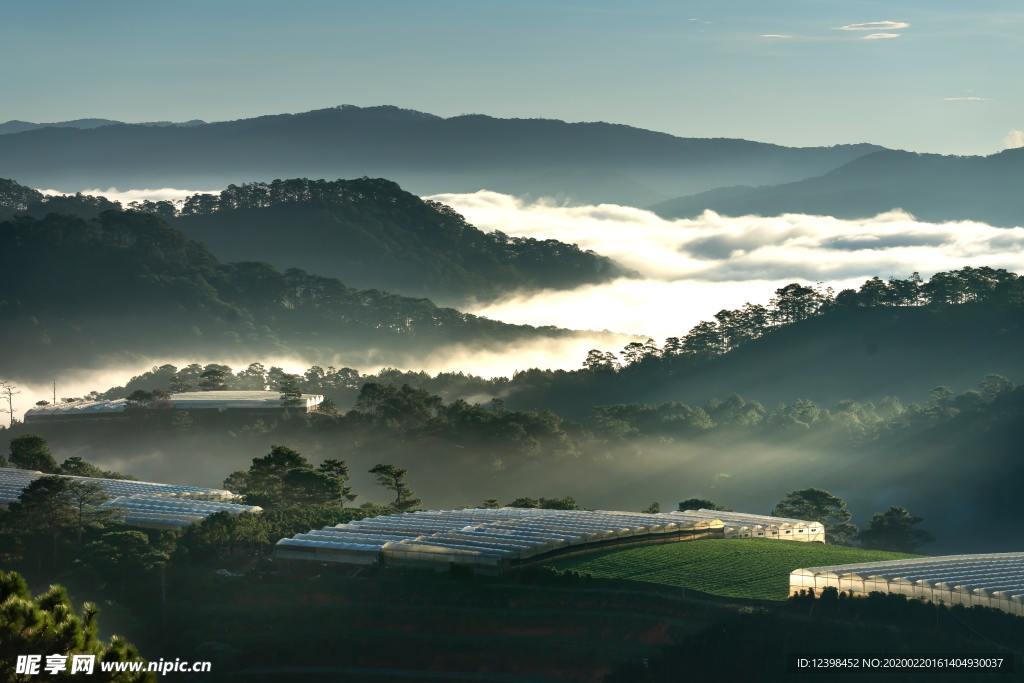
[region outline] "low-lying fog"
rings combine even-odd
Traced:
[[[62,373],[51,382],[26,380],[15,373],[5,378],[16,382],[20,393],[14,397],[14,418],[20,420],[37,401],[54,401],[54,391],[57,399],[81,397],[94,390],[102,392],[112,387],[123,385],[132,377],[166,363],[181,367],[194,363],[219,363],[239,371],[255,361],[268,367],[277,366],[290,373],[301,373],[313,365],[357,368],[362,374],[372,374],[386,367],[436,374],[442,372],[465,372],[488,378],[509,377],[519,371],[535,368],[579,368],[589,348],[619,349],[635,337],[608,333],[583,333],[568,338],[517,342],[513,344],[479,348],[457,345],[424,356],[419,362],[402,364],[383,364],[374,361],[372,353],[332,356],[327,358],[277,357],[249,357],[161,358],[145,357],[113,360],[102,367]]]
[[[430,197],[456,208],[471,223],[487,230],[500,230],[512,236],[557,239],[603,254],[638,272],[639,276],[570,291],[533,293],[472,307],[471,312],[515,323],[552,324],[579,329],[606,329],[661,338],[684,334],[697,322],[710,319],[720,309],[737,307],[746,302],[767,303],[775,289],[794,281],[839,289],[857,286],[870,277],[906,277],[916,270],[925,278],[936,272],[968,266],[989,266],[1024,272],[1024,228],[998,228],[975,222],[927,223],[899,210],[860,220],[796,214],[773,217],[748,216],[728,217],[709,212],[695,219],[666,220],[645,209],[610,204],[569,206],[542,200],[528,202],[509,195],[482,190],[472,194],[443,194]]]
[[[570,290],[516,293],[503,300],[469,306],[469,312],[513,323],[556,326],[582,330],[603,330],[658,339],[685,334],[694,324],[710,318],[721,309],[768,301],[776,288],[795,281],[839,289],[858,285],[874,275],[904,277],[916,271],[926,278],[937,271],[980,265],[1024,271],[1024,228],[998,228],[976,222],[927,223],[897,209],[858,221],[799,214],[729,217],[707,212],[699,218],[668,220],[642,208],[610,204],[569,206],[543,199],[528,201],[509,195],[483,190],[473,193],[435,195],[429,198],[449,204],[483,230],[500,230],[512,236],[562,240],[604,255],[637,272],[639,276]],[[509,366],[575,367],[593,344],[593,338],[580,338],[556,348],[517,347],[511,360],[506,349],[450,358],[448,363],[425,358],[421,369],[457,367],[480,374],[506,373]],[[125,203],[146,199],[180,200],[196,191],[173,188],[119,190],[95,188],[82,190]]]
[[[838,289],[857,285],[873,275],[905,277],[916,270],[926,277],[941,270],[984,265],[1024,272],[1024,228],[997,228],[976,222],[926,223],[898,210],[857,221],[806,215],[724,217],[709,211],[695,220],[666,220],[645,209],[610,204],[570,206],[544,200],[528,201],[482,189],[476,193],[436,195],[430,198],[449,204],[482,229],[502,231],[513,236],[559,239],[604,254],[637,272],[637,276],[569,290],[514,294],[503,300],[468,307],[471,312],[508,322],[610,331],[618,334],[586,333],[572,338],[485,348],[456,347],[399,365],[403,369],[431,371],[456,370],[493,377],[532,367],[577,368],[590,348],[619,349],[633,337],[653,336],[660,343],[665,337],[683,335],[698,321],[710,319],[719,309],[739,307],[745,302],[766,303],[778,287],[794,281]],[[72,396],[124,382],[129,376],[173,359],[144,358],[114,360],[105,369],[58,377],[58,396]],[[365,373],[392,362],[364,349],[350,357],[278,359],[277,364],[296,370],[313,364],[355,367]],[[117,190],[95,188],[82,191],[127,203],[147,199],[180,200],[195,191],[175,188]],[[53,398],[50,386],[37,382],[22,386],[19,413],[37,400]],[[221,362],[238,368],[258,359],[267,366],[275,361],[264,358],[191,358],[180,362]]]

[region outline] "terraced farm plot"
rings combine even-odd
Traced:
[[[787,599],[790,571],[804,567],[887,560],[913,557],[906,554],[818,544],[756,539],[712,539],[613,550],[586,556],[570,558],[552,563],[557,569],[570,569],[601,578],[639,581],[688,588],[727,597],[778,600]]]

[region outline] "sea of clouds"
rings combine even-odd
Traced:
[[[1024,273],[1024,228],[998,228],[976,222],[926,223],[899,209],[857,221],[802,214],[728,217],[709,211],[695,219],[665,219],[646,209],[609,204],[570,206],[543,200],[529,202],[512,196],[483,190],[475,193],[437,195],[430,198],[448,204],[481,229],[498,229],[512,236],[559,239],[610,257],[638,275],[567,291],[515,294],[499,301],[472,306],[474,313],[515,323],[552,324],[580,329],[602,329],[661,338],[681,334],[718,311],[751,302],[765,303],[777,288],[794,281],[839,289],[858,285],[874,275],[904,277],[917,270],[923,276],[968,265],[1000,267]]]
[[[741,306],[744,302],[767,303],[777,288],[794,281],[837,289],[856,286],[874,275],[904,277],[917,270],[923,276],[968,265],[993,266],[1024,273],[1024,228],[998,228],[975,222],[925,223],[898,209],[862,220],[791,214],[776,217],[729,217],[707,212],[695,219],[665,219],[646,209],[609,204],[569,206],[550,201],[525,201],[505,194],[483,190],[465,194],[440,194],[430,198],[452,206],[481,230],[500,230],[512,236],[555,239],[606,255],[636,274],[598,285],[584,285],[571,290],[515,293],[493,302],[471,304],[469,312],[513,323],[553,325],[592,333],[550,341],[518,343],[514,347],[451,348],[418,359],[408,369],[432,372],[461,370],[486,376],[508,375],[530,367],[577,368],[588,350],[619,348],[632,338],[650,336],[661,342],[665,337],[684,334],[699,321],[711,319],[719,310]],[[104,389],[167,359],[139,359],[65,377],[59,395],[81,395],[90,389]],[[368,373],[382,366],[376,359],[335,357],[330,359],[177,359],[179,364],[201,360],[241,367],[256,360],[268,365],[276,361],[288,371],[300,371],[312,363],[350,365]],[[82,191],[128,202],[166,199],[176,201],[196,192],[174,188]],[[22,405],[51,397],[49,385],[25,385]]]

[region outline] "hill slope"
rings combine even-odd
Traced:
[[[684,358],[639,363],[617,372],[528,372],[516,377],[506,390],[510,407],[545,407],[576,418],[587,416],[592,406],[625,403],[675,401],[701,403],[709,398],[737,394],[769,405],[802,397],[827,405],[842,400],[875,400],[889,396],[916,399],[939,385],[967,388],[989,373],[999,373],[1017,382],[1024,380],[1024,360],[1018,350],[1024,342],[1024,306],[979,303],[940,307],[882,307],[839,310],[781,328],[724,355],[697,362]]]
[[[282,269],[295,267],[339,279],[357,288],[376,288],[456,305],[472,300],[489,300],[518,290],[559,289],[606,281],[628,273],[609,259],[560,241],[509,237],[499,231],[486,233],[470,224],[450,207],[416,197],[389,180],[371,179],[325,181],[301,178],[230,186],[217,195],[197,194],[188,198],[180,211],[169,202],[132,203],[131,208],[159,215],[188,236],[206,245],[220,260],[266,262]],[[93,219],[106,210],[123,210],[119,203],[87,195],[45,196],[31,188],[0,178],[0,220],[26,214],[40,219],[52,212]]]
[[[560,569],[569,569],[601,578],[622,579],[680,587],[728,597],[773,600],[783,600],[787,598],[789,573],[798,568],[908,558],[906,554],[829,545],[757,539],[713,539],[636,547],[562,560],[553,565]]]
[[[331,279],[292,269],[282,272],[262,263],[221,263],[204,248],[152,215],[130,212],[105,212],[93,221],[53,214],[42,220],[24,217],[0,224],[0,268],[3,297],[0,301],[0,374],[23,379],[45,377],[63,369],[92,366],[133,355],[172,357],[183,354],[210,357],[295,354],[328,360],[340,353],[354,354],[365,362],[398,363],[459,342],[484,346],[532,337],[566,335],[567,331],[508,325],[435,306],[429,300],[405,298],[375,290],[357,290]]]
[[[986,157],[955,157],[882,150],[859,158],[822,176],[789,183],[758,187],[725,187],[656,204],[651,208],[664,217],[693,217],[708,209],[727,215],[802,213],[852,218],[870,217],[899,207],[926,221],[976,220],[999,226],[1024,226],[1024,199],[1018,190],[1024,180],[1024,150],[1009,150]]]
[[[725,185],[774,183],[817,176],[878,148],[869,144],[818,148],[790,148],[742,140],[682,138],[621,125],[536,119],[502,119],[476,115],[443,118],[396,107],[343,107],[191,126],[112,125],[91,129],[47,128],[0,136],[0,176],[16,177],[29,184],[72,191],[93,186],[219,188],[233,182],[289,177],[389,177],[418,194],[486,189],[510,193],[565,197],[586,202],[606,201],[640,205]]]
[[[297,267],[341,279],[353,286],[376,288],[453,303],[474,299],[490,299],[518,290],[550,288],[559,289],[608,280],[626,273],[609,259],[558,241],[512,238],[499,233],[484,233],[447,206],[421,200],[388,180],[365,179],[329,182],[301,179],[228,187],[208,209],[203,209],[204,197],[192,197],[174,225],[224,260],[265,261],[282,268]]]

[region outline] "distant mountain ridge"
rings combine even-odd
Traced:
[[[683,138],[633,127],[600,122],[571,123],[549,119],[501,119],[477,114],[446,118],[391,106],[365,107],[344,106],[294,114],[283,114],[190,126],[105,125],[86,129],[47,127],[0,136],[0,177],[13,177],[36,187],[53,187],[69,191],[98,186],[141,187],[224,187],[232,183],[288,177],[388,177],[419,195],[486,189],[520,195],[557,197],[578,202],[613,202],[644,206],[676,196],[728,185],[778,183],[820,175],[880,148],[869,144],[792,148],[746,140]]]
[[[903,209],[926,221],[974,220],[1005,227],[1024,225],[1024,195],[1019,191],[1024,182],[1024,149],[1012,149],[984,157],[961,157],[882,150],[861,157],[823,175],[794,182],[757,187],[725,187],[656,204],[651,209],[668,218],[694,217],[708,209],[731,216],[754,214],[771,215],[794,213],[829,215],[844,218],[864,218],[894,209]]]
[[[19,133],[44,128],[69,128],[86,130],[105,126],[118,125],[163,126],[188,126],[205,125],[204,121],[196,119],[184,122],[161,121],[147,122],[129,124],[121,121],[99,118],[86,118],[66,121],[45,123],[38,123],[19,120],[10,120],[0,124],[0,135]]]

